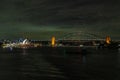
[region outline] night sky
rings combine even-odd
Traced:
[[[65,34],[71,32],[78,32],[89,33],[87,32],[98,34],[103,36],[104,37],[108,35],[109,35],[114,39],[120,39],[120,0],[0,0],[0,36],[1,40],[3,38],[16,39],[21,37],[25,38],[26,37],[32,39],[50,39],[50,37],[54,35],[55,36],[58,38],[59,38]]]

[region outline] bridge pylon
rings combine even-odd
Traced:
[[[54,47],[55,47],[56,41],[55,37],[53,36],[52,35],[51,42],[51,46]]]
[[[106,38],[105,42],[108,44],[112,43],[111,42],[111,40],[110,36],[106,36]]]

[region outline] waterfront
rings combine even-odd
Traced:
[[[39,49],[30,49],[28,50],[24,49],[13,51],[6,51],[2,49],[0,51],[0,80],[118,80],[120,79],[119,75],[120,71],[120,54],[118,50],[105,50],[103,49],[90,52],[88,50],[83,56],[82,52],[78,52],[75,55],[73,50],[72,54],[68,52],[64,52],[65,49],[63,48],[58,49],[50,48],[52,49],[47,48],[41,49],[37,48]]]

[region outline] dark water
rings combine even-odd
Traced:
[[[0,80],[120,80],[119,73],[120,75],[120,55],[119,51],[115,50],[105,50],[89,51],[85,53],[87,54],[82,54],[82,52],[80,52],[76,54],[70,53],[68,51],[68,53],[64,51],[66,49],[62,48],[64,49],[56,50],[52,49],[50,50],[46,49],[28,50],[24,50],[8,51],[1,49],[0,52]]]

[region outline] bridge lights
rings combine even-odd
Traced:
[[[51,40],[51,44],[53,48],[55,45],[55,37],[53,36]]]
[[[108,35],[106,38],[106,43],[109,44],[111,43],[111,39]]]

